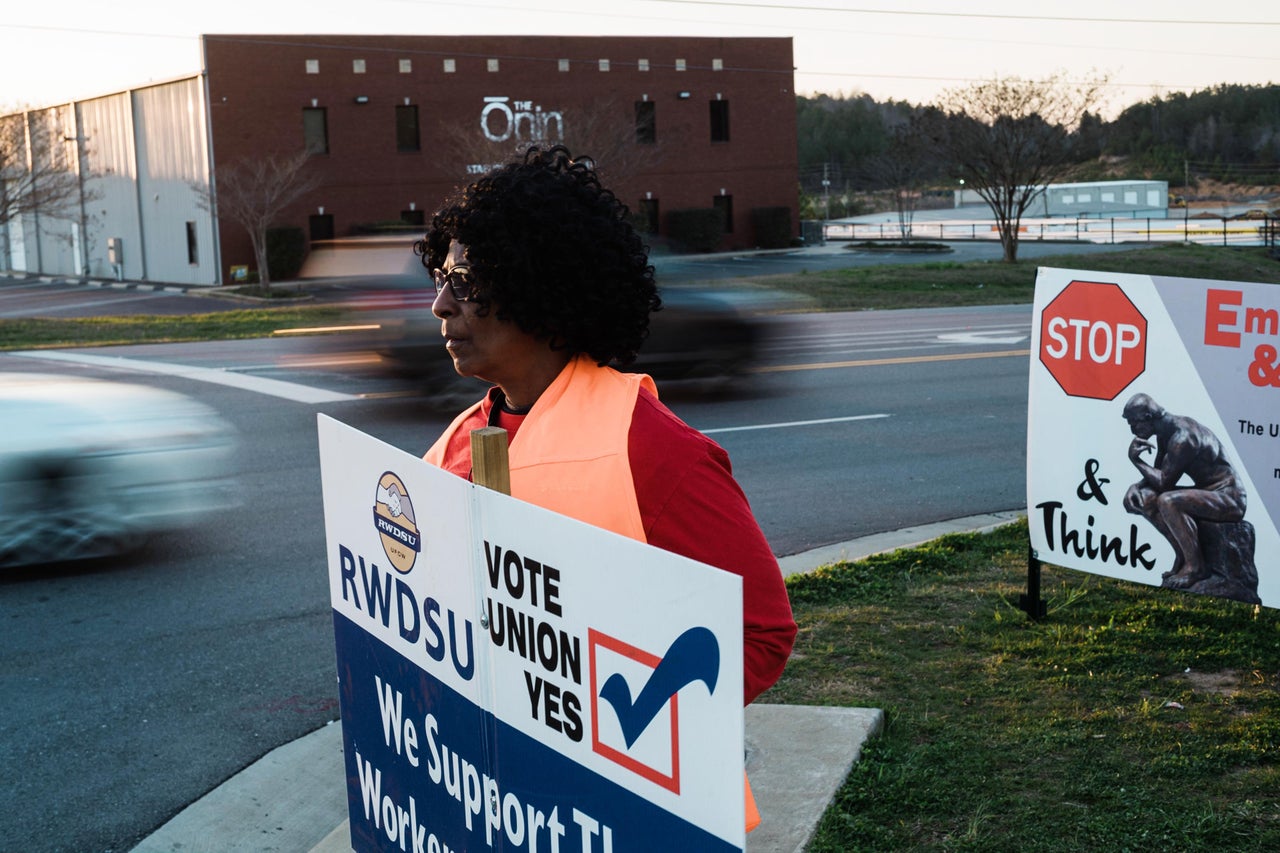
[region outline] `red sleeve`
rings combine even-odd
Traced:
[[[466,420],[458,428],[451,436],[444,453],[441,466],[445,470],[470,481],[472,472],[470,437],[471,431],[487,426],[490,414],[494,404],[494,389],[490,389],[476,411]],[[507,430],[513,434],[512,429]]]
[[[649,544],[740,575],[743,580],[744,661],[744,704],[748,703],[773,684],[782,673],[797,631],[779,566],[733,474],[727,453],[716,443],[686,425],[650,394],[642,391],[629,432],[629,453],[638,502]]]

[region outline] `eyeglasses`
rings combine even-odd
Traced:
[[[478,288],[468,269],[464,267],[455,267],[447,273],[438,268],[432,271],[431,276],[437,293],[447,285],[455,301],[468,302],[475,300]]]

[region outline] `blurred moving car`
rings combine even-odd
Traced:
[[[661,288],[663,308],[652,316],[649,335],[634,364],[624,369],[648,373],[656,379],[728,379],[742,374],[754,362],[763,343],[765,324],[731,292],[687,287]],[[440,320],[432,314],[431,306],[435,293],[425,277],[385,277],[366,280],[361,287],[351,289],[346,300],[349,324],[364,327],[358,345],[377,354],[387,373],[420,381],[428,390],[448,386],[454,375],[451,361],[444,348]]]
[[[339,293],[348,311],[347,323],[356,329],[342,342],[348,349],[375,353],[382,372],[412,381],[424,392],[437,395],[458,392],[460,383],[444,348],[440,322],[430,311],[436,293],[411,245],[417,234],[342,238],[315,244],[300,275]],[[659,287],[664,307],[652,316],[649,336],[630,370],[648,373],[659,380],[688,379],[724,381],[743,375],[756,359],[764,343],[767,326],[759,312],[778,309],[783,303],[781,295],[752,290],[681,285]],[[475,386],[467,386],[462,398],[476,395]]]
[[[237,438],[233,428],[208,407],[176,393],[121,382],[28,373],[0,373],[0,505],[0,567],[39,564],[117,554],[141,543],[148,535],[189,525],[211,511],[234,505],[236,491],[230,471]]]

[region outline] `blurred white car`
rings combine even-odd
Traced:
[[[40,564],[120,553],[141,543],[149,534],[185,527],[210,512],[236,504],[232,465],[237,439],[234,429],[206,406],[178,394],[120,382],[27,373],[0,373],[0,566]]]

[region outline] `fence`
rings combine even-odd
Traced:
[[[1192,219],[1144,218],[1140,219],[1022,219],[1019,228],[1019,240],[1070,240],[1102,243],[1147,242],[1181,242],[1202,244],[1246,246],[1276,246],[1280,227],[1280,219],[1269,217],[1262,219],[1198,218]],[[960,241],[965,240],[999,240],[996,224],[990,220],[934,220],[913,222],[908,237],[913,240]],[[903,230],[897,221],[876,223],[824,222],[823,234],[826,240],[848,241],[903,240]]]

